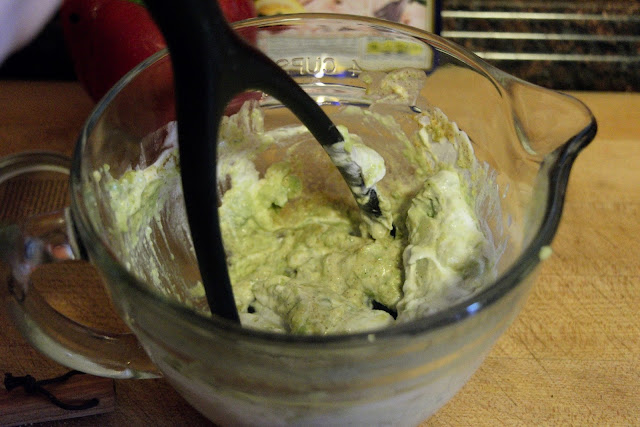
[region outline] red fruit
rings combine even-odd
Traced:
[[[149,56],[166,47],[165,41],[145,7],[128,0],[65,0],[60,10],[60,14],[64,35],[74,66],[78,78],[93,99],[97,101],[126,73]],[[231,22],[256,16],[252,0],[220,0],[220,5],[226,18]]]
[[[67,0],[63,3],[60,13],[65,38],[78,78],[93,99],[97,101],[128,71],[150,55],[167,46],[164,39],[145,8],[126,0]]]
[[[218,0],[219,5],[224,15],[230,23],[250,18],[257,16],[253,0]]]

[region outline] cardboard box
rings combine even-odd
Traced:
[[[376,17],[412,26],[436,33],[440,33],[440,0],[254,0],[259,15],[269,15],[291,13],[337,13]]]

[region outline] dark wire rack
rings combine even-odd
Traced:
[[[635,0],[613,1],[557,1],[445,0],[443,4],[442,17],[443,27],[442,36],[462,45],[501,69],[531,82],[555,89],[574,90],[640,91],[640,1]]]

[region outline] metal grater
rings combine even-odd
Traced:
[[[564,1],[556,2],[488,0],[444,0],[442,14],[443,27],[442,36],[464,46],[504,71],[545,87],[562,90],[593,90],[640,91],[640,0],[594,1]]]
[[[68,175],[52,172],[45,172],[41,171],[9,179],[0,183],[0,221],[7,221],[11,222],[23,219],[33,215],[48,213],[65,207],[69,205]]]

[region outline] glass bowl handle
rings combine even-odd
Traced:
[[[9,312],[17,328],[31,345],[52,359],[70,368],[95,375],[116,378],[149,378],[161,375],[146,354],[133,333],[111,334],[82,325],[68,318],[48,304],[31,282],[31,274],[39,266],[47,263],[84,258],[81,243],[76,240],[73,224],[69,214],[69,207],[49,214],[33,216],[12,224],[0,224],[0,259],[8,265],[11,273],[8,279],[9,293]],[[21,174],[45,171],[68,172],[69,159],[53,153],[23,153],[0,160],[0,183]]]

